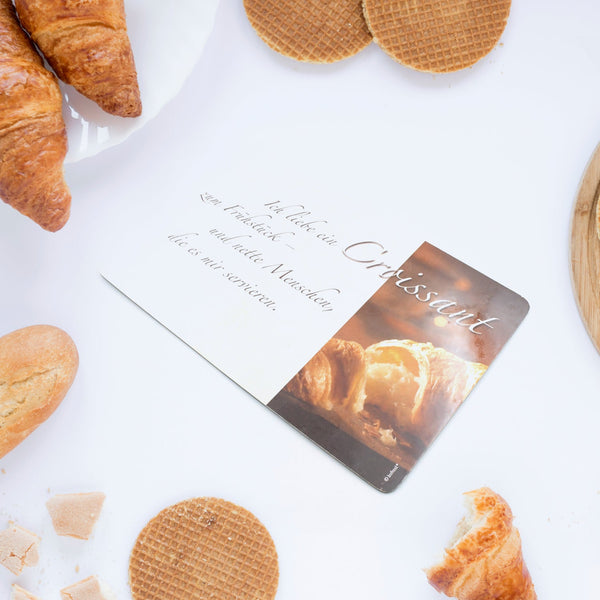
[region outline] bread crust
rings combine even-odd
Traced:
[[[507,502],[498,494],[485,487],[464,494],[469,513],[458,526],[458,538],[445,552],[443,560],[426,571],[427,578],[433,587],[448,596],[463,600],[536,600],[537,598],[531,578],[523,559],[519,532],[513,525],[513,514]]]
[[[24,439],[52,414],[67,393],[75,377],[79,362],[77,349],[71,337],[59,328],[47,325],[35,325],[12,332],[0,338],[0,458],[4,456]]]
[[[4,201],[33,220],[46,230],[56,231],[64,226],[70,215],[71,195],[64,179],[63,163],[67,152],[67,137],[65,124],[62,115],[62,98],[56,77],[44,68],[41,58],[19,25],[11,0],[0,0],[0,195]]]
[[[60,79],[72,85],[81,93],[95,102],[108,113],[124,117],[138,117],[142,111],[136,68],[128,34],[123,0],[16,0],[15,4],[19,18],[23,26],[31,36]]]

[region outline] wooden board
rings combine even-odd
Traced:
[[[571,225],[570,256],[571,274],[574,291],[579,310],[586,328],[596,348],[600,353],[600,239],[597,234],[596,223],[596,210],[600,188],[600,144],[592,156],[581,181],[573,211]]]

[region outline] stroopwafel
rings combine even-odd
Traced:
[[[363,0],[364,14],[370,30],[377,44],[394,59],[407,66],[420,71],[439,73],[453,72],[471,66],[490,52],[498,42],[506,26],[512,0]]]
[[[138,537],[130,557],[129,580],[134,600],[247,600],[272,600],[276,594],[279,576],[277,552],[271,536],[261,522],[249,511],[225,500],[214,498],[196,498],[178,503],[163,510],[147,524]]]
[[[277,52],[300,61],[315,63],[332,63],[356,54],[371,42],[372,38],[364,18],[361,0],[321,0],[317,3],[312,0],[244,0],[245,9],[250,23],[264,42]]]

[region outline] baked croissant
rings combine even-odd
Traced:
[[[424,449],[441,430],[487,368],[484,364],[467,361],[429,343],[422,343],[409,340],[386,340],[364,348],[355,342],[333,338],[313,357],[285,387],[284,391],[311,406],[313,411],[381,455],[407,469],[411,468]]]
[[[33,39],[60,79],[74,86],[80,93],[94,101],[106,112],[123,117],[135,117],[141,114],[141,101],[133,55],[127,31],[124,5],[123,0],[16,0],[15,5],[21,23]]]
[[[530,575],[523,559],[519,532],[513,525],[513,516],[510,507],[502,497],[488,488],[480,488],[464,495],[468,513],[458,526],[456,533],[441,562],[426,570],[426,574],[430,584],[442,593],[459,600],[536,600],[537,596]]]
[[[56,78],[44,68],[42,60],[19,25],[11,0],[0,0],[0,195],[4,201],[49,231],[56,231],[65,225],[70,215],[71,196],[64,179],[63,163],[67,150],[67,135],[62,113],[62,98]]]
[[[363,408],[366,366],[364,350],[360,344],[335,338],[328,341],[325,345],[297,375],[286,385],[286,391],[307,403],[328,411],[349,410],[357,414]]]
[[[366,350],[367,367],[366,384],[366,408],[376,408],[394,421],[396,426],[414,434],[426,444],[431,443],[470,392],[487,368],[484,364],[467,361],[442,348],[435,347],[430,343],[417,342],[410,340],[388,340],[369,346]]]

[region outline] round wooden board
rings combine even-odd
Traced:
[[[600,191],[600,144],[594,152],[588,164],[580,184],[572,214],[571,227],[570,254],[571,277],[578,308],[586,328],[596,348],[600,353],[600,239],[597,232],[596,223],[596,208]]]

